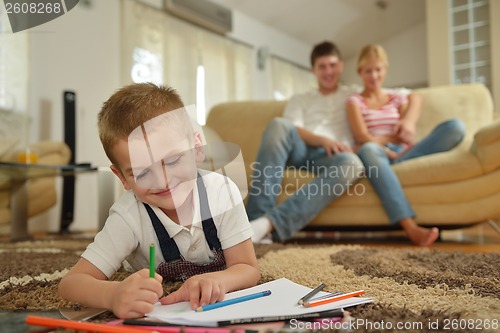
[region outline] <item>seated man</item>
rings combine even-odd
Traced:
[[[353,138],[346,120],[345,111],[345,101],[355,90],[339,84],[343,66],[339,50],[333,43],[325,42],[314,47],[311,56],[312,71],[317,77],[318,89],[310,92],[292,97],[286,107],[283,118],[276,118],[268,126],[263,136],[257,159],[253,166],[253,176],[250,185],[247,212],[254,231],[253,242],[259,242],[271,235],[275,241],[284,241],[304,227],[332,201],[339,197],[362,175],[363,169],[361,161],[351,150]],[[276,205],[277,190],[281,185],[283,170],[288,166],[305,168],[315,174],[316,178],[280,204]]]

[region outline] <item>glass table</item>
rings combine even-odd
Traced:
[[[28,194],[27,189],[29,185],[27,180],[43,177],[68,176],[73,176],[81,173],[94,172],[99,169],[89,164],[65,165],[22,164],[18,163],[0,162],[0,182],[8,182],[10,189],[11,230],[11,240],[16,241],[29,239],[28,228]]]

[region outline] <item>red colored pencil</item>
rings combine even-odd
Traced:
[[[26,320],[26,324],[33,326],[37,326],[53,328],[64,328],[71,329],[79,331],[96,332],[105,333],[136,333],[155,332],[153,331],[147,330],[130,327],[120,327],[103,324],[99,324],[76,321],[35,316],[27,316]]]
[[[305,307],[312,307],[330,303],[350,298],[364,294],[366,292],[363,290],[347,293],[341,295],[330,297],[331,298],[321,299],[316,301],[312,300],[313,301],[306,302],[302,305]]]

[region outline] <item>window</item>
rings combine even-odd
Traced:
[[[7,15],[4,11],[0,11],[0,108],[7,110],[19,112],[27,112],[28,80],[28,42],[27,33],[20,32],[16,34],[12,33]]]
[[[273,56],[271,59],[272,92],[275,100],[284,100],[289,98],[296,93],[302,93],[310,90],[316,88],[316,80],[314,75],[309,70],[281,59]]]
[[[123,17],[125,29],[123,35],[123,60],[124,85],[133,81],[139,82],[152,81],[174,87],[178,91],[186,105],[197,104],[198,116],[198,123],[203,124],[211,107],[220,102],[251,99],[251,78],[252,48],[176,18],[164,12],[133,1],[124,1]]]
[[[160,55],[152,53],[148,50],[143,48],[138,47],[133,50],[133,63],[130,75],[133,82],[137,83],[146,82],[152,82],[160,85],[163,84],[163,71],[161,59]]]
[[[450,0],[452,59],[452,82],[457,84],[477,82],[482,83],[491,89],[490,40],[489,7],[489,0]]]

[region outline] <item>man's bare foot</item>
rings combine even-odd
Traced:
[[[400,222],[403,229],[412,242],[420,246],[429,246],[437,240],[439,236],[439,230],[436,228],[425,228],[418,226],[414,220],[409,218],[410,219],[405,219]]]

